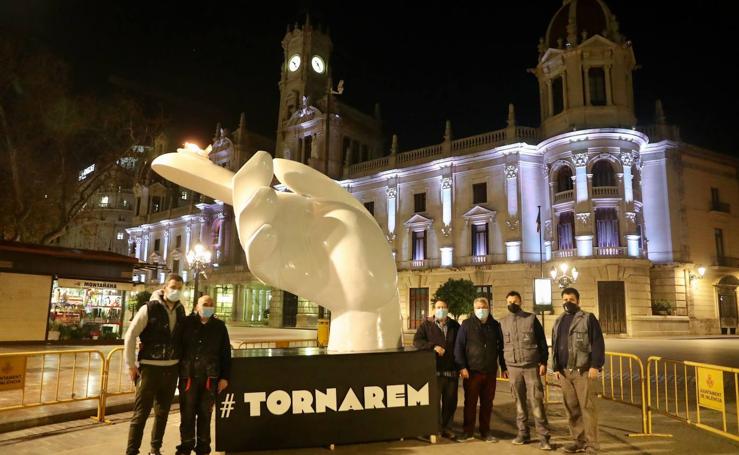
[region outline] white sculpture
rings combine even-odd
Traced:
[[[343,352],[395,348],[401,346],[401,319],[397,288],[397,273],[393,256],[383,233],[374,219],[360,203],[333,180],[301,163],[283,159],[272,159],[268,152],[258,151],[236,174],[211,162],[201,150],[187,143],[186,148],[157,157],[151,165],[154,170],[170,181],[233,206],[237,221],[236,225],[251,273],[265,283],[308,299],[331,310],[332,318],[328,350]],[[292,192],[279,192],[270,187],[274,176]]]

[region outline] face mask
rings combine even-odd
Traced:
[[[202,318],[209,318],[213,315],[215,311],[215,307],[202,307],[200,313]]]
[[[579,309],[579,306],[576,304],[571,302],[567,302],[563,304],[563,305],[566,312],[572,314],[576,313]]]
[[[508,304],[507,307],[510,312],[515,314],[521,310],[520,306],[516,304]]]
[[[171,302],[176,302],[180,300],[180,291],[178,290],[168,290],[166,294],[166,298]]]
[[[489,310],[485,308],[474,309],[475,315],[479,318],[477,319],[483,320],[487,319],[487,318],[489,314]]]
[[[443,319],[447,317],[448,313],[448,309],[440,308],[442,309],[436,309],[435,312],[435,317],[438,319]]]

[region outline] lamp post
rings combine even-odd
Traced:
[[[211,257],[212,253],[201,244],[196,244],[194,248],[187,253],[187,260],[194,277],[193,304],[193,311],[197,303],[199,283],[199,276],[205,272],[211,262]]]
[[[552,280],[556,282],[560,288],[564,288],[569,286],[576,282],[579,275],[579,273],[575,267],[569,268],[569,265],[566,263],[561,263],[558,268],[552,267],[550,271],[550,276]],[[568,271],[570,272],[568,275]]]

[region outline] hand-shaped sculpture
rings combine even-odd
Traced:
[[[401,320],[397,289],[397,274],[393,256],[382,232],[375,220],[358,201],[331,179],[307,166],[291,160],[273,159],[267,152],[259,151],[235,174],[213,163],[204,156],[181,148],[178,153],[171,153],[160,156],[153,161],[152,167],[157,173],[179,185],[233,205],[240,239],[251,272],[265,283],[308,299],[333,311],[328,350],[339,351],[354,351],[394,348],[401,346]],[[279,192],[270,187],[274,175],[292,192]]]

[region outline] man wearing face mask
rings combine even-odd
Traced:
[[[458,374],[454,360],[454,348],[457,335],[460,326],[456,321],[448,317],[448,304],[442,300],[437,300],[434,305],[434,317],[423,322],[418,328],[413,341],[415,347],[420,350],[433,350],[436,354],[436,370],[438,386],[441,396],[441,436],[448,438],[453,438],[451,427],[456,409],[458,396]]]
[[[490,314],[490,308],[487,298],[480,297],[473,300],[474,314],[464,320],[460,327],[455,346],[455,361],[463,379],[463,388],[465,393],[463,433],[458,440],[463,441],[472,440],[477,411],[478,398],[480,403],[479,420],[479,427],[481,439],[488,442],[497,442],[496,438],[490,434],[490,423],[493,401],[495,394],[498,363],[505,375],[507,370],[503,352],[503,338],[500,325]]]
[[[176,274],[169,274],[166,279],[164,288],[152,294],[152,300],[140,308],[126,332],[124,350],[126,363],[132,380],[137,384],[133,416],[130,425],[126,455],[138,455],[146,422],[153,405],[155,414],[151,437],[151,449],[150,454],[159,455],[171,404],[177,384],[178,374],[178,367],[181,351],[181,333],[186,311],[180,303],[183,278]],[[137,337],[142,341],[138,355],[139,367],[136,366],[135,352]]]
[[[537,432],[540,438],[539,448],[543,450],[552,450],[549,440],[550,432],[544,406],[544,395],[542,383],[540,377],[545,375],[548,358],[548,347],[543,327],[534,314],[521,310],[521,295],[516,291],[510,291],[506,297],[507,307],[510,314],[500,321],[504,342],[504,356],[507,367],[511,389],[517,408],[517,421],[518,435],[512,442],[515,446],[529,443],[528,404],[532,407]]]
[[[555,322],[552,334],[553,357],[552,368],[561,386],[565,408],[568,416],[570,432],[575,442],[564,447],[564,451],[569,453],[582,452],[589,454],[596,454],[599,447],[598,440],[598,420],[595,398],[597,388],[596,379],[605,361],[605,349],[603,335],[598,321],[593,314],[582,311],[579,305],[579,292],[573,288],[565,288],[562,293],[564,312]]]
[[[183,325],[183,352],[180,367],[180,378],[179,382],[181,422],[180,426],[181,442],[177,449],[177,455],[188,455],[194,450],[197,455],[209,454],[211,450],[210,426],[212,411],[217,395],[227,388],[231,369],[231,344],[225,323],[214,316],[214,301],[209,295],[200,297],[193,313],[187,317]]]

